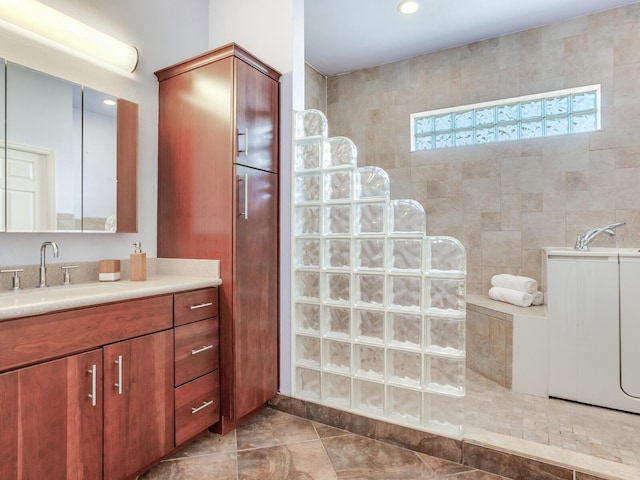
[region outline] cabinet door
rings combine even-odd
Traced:
[[[278,158],[279,138],[278,121],[279,83],[261,72],[240,60],[236,60],[236,122],[237,134],[236,163],[272,172],[278,172]]]
[[[224,249],[230,246],[231,220],[229,213],[232,185],[232,149],[233,127],[232,123],[233,59],[227,58],[167,79],[160,83],[159,114],[158,187],[158,257],[223,259],[231,257]],[[214,208],[218,205],[224,208]]]
[[[235,280],[234,303],[235,312],[233,328],[234,334],[234,355],[235,379],[234,418],[239,418],[265,403],[277,393],[278,375],[278,180],[276,174],[238,166],[237,171],[240,202],[239,213],[236,217],[235,240]]]
[[[173,332],[169,330],[118,343],[104,347],[104,376],[105,380],[104,405],[104,479],[120,480],[132,476],[168,453],[174,448],[173,417],[174,413],[173,394]]]
[[[102,357],[100,349],[0,375],[0,449],[0,479],[61,479],[72,478],[92,480],[102,477]]]

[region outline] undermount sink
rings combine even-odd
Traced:
[[[113,293],[126,288],[126,285],[120,285],[116,282],[103,282],[95,283],[55,286],[44,288],[33,288],[7,291],[0,293],[0,307],[5,306],[25,305],[27,304],[76,298],[97,296],[102,294]]]

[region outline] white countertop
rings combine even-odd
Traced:
[[[143,281],[124,280],[105,282],[78,283],[66,286],[61,285],[44,288],[30,288],[22,290],[0,292],[0,321],[16,318],[43,314],[58,311],[147,297],[216,286],[221,285],[219,260],[180,259],[154,258],[148,261],[147,280]]]
[[[212,277],[202,277],[167,274],[159,274],[148,277],[146,281],[134,281],[124,280],[112,282],[101,282],[20,290],[15,292],[11,291],[0,293],[0,321],[9,319],[48,313],[57,311],[140,298],[221,285],[221,279]]]

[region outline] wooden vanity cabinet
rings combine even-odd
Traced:
[[[0,322],[0,373],[0,426],[0,479],[63,479],[68,478],[121,480],[132,477],[174,449],[174,404],[173,387],[174,371],[172,295],[154,297]]]
[[[220,291],[220,357],[221,419],[217,430],[226,434],[261,408],[277,393],[278,383],[279,143],[279,73],[237,45],[232,44],[156,72],[159,84],[158,229],[158,257],[174,258],[219,259],[222,284]]]

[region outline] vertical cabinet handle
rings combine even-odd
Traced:
[[[211,401],[204,401],[201,406],[197,407],[192,407],[191,412],[193,414],[194,414],[203,409],[213,404],[214,403],[213,400]]]
[[[249,143],[249,132],[248,128],[244,128],[244,132],[238,132],[238,136],[244,136],[244,149],[239,149],[238,147],[238,153],[243,153],[246,158],[249,154],[249,147],[248,149]]]
[[[239,179],[238,182],[243,181],[244,183],[244,199],[242,203],[243,203],[244,211],[239,213],[239,216],[243,217],[246,221],[248,218],[248,205],[249,201],[248,197],[249,181],[249,175],[245,174],[243,179]]]
[[[88,396],[88,398],[91,398],[91,404],[95,407],[97,403],[97,367],[94,363],[87,372],[91,375],[91,392]]]
[[[113,362],[118,365],[118,382],[113,385],[118,389],[118,395],[122,395],[123,390],[122,386],[123,380],[123,360],[122,355],[119,355],[117,360]]]
[[[247,220],[248,218],[248,199],[249,179],[249,175],[245,173],[244,199],[244,219]]]

